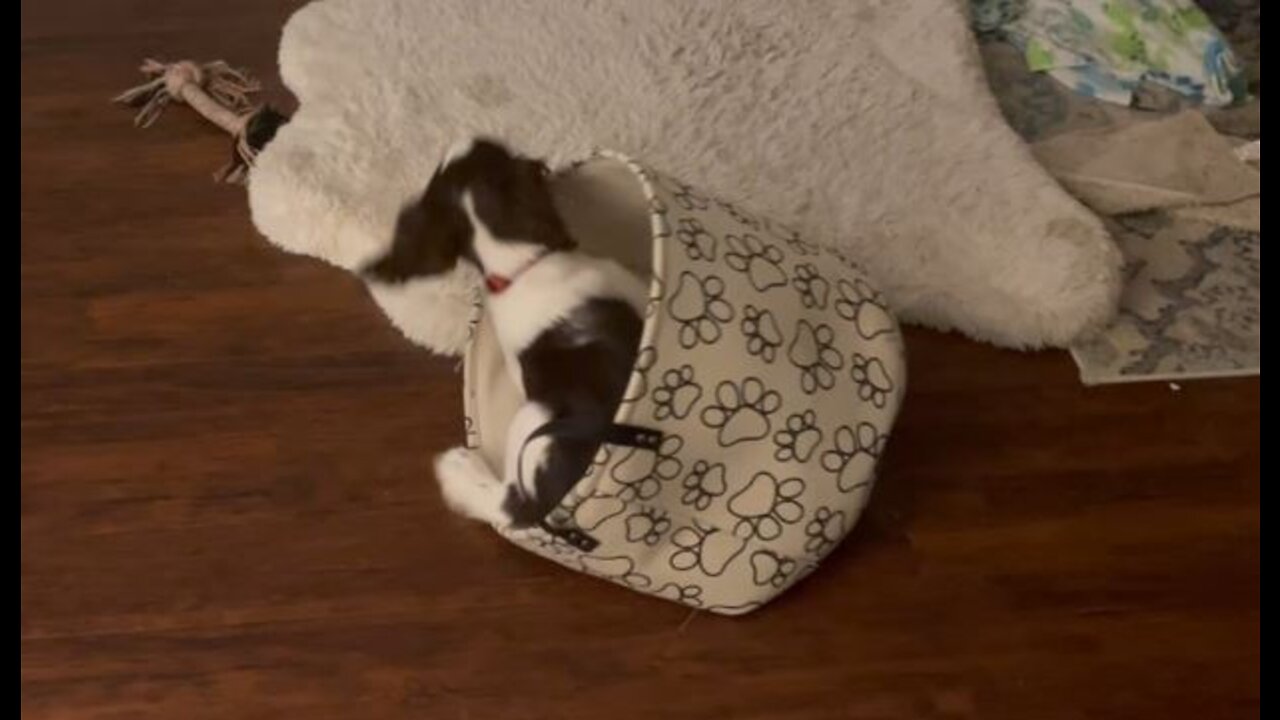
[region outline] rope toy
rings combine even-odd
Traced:
[[[149,80],[116,96],[113,101],[139,109],[133,123],[140,128],[150,127],[171,103],[186,104],[232,136],[232,159],[214,174],[215,181],[243,184],[256,156],[288,118],[268,105],[254,103],[251,96],[261,90],[261,84],[246,73],[220,61],[201,64],[188,60],[167,63],[148,58],[139,69]]]

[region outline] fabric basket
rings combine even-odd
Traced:
[[[553,191],[570,230],[588,252],[612,257],[651,281],[640,353],[611,434],[586,475],[539,527],[499,531],[515,544],[568,567],[636,590],[720,614],[741,614],[760,607],[805,577],[850,531],[868,500],[881,456],[904,391],[905,357],[898,325],[859,266],[841,253],[809,241],[785,226],[710,197],[615,153],[600,153],[556,176]],[[464,362],[466,440],[495,468],[502,468],[507,426],[523,398],[504,367],[504,357],[482,312],[477,312]]]

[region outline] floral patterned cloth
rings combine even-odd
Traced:
[[[1188,0],[973,0],[973,23],[978,32],[999,35],[1020,49],[1030,70],[1044,72],[1081,94],[1124,105],[1130,105],[1140,84],[1146,81],[1211,106],[1225,106],[1246,97],[1245,78],[1226,40],[1202,10]]]

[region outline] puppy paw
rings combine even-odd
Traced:
[[[494,476],[484,460],[474,451],[461,446],[442,453],[435,461],[435,471],[444,501],[451,510],[463,516],[495,525],[507,524],[508,520],[501,507],[505,493],[501,484]]]

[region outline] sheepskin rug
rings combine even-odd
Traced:
[[[250,204],[258,230],[284,250],[314,256],[350,271],[386,247],[398,208],[422,188],[447,147],[464,137],[484,132],[557,164],[579,158],[598,146],[618,150],[705,190],[797,227],[813,239],[845,247],[866,266],[902,319],[1013,347],[1060,346],[1105,323],[1113,313],[1120,285],[1120,254],[1099,221],[1055,184],[1003,120],[987,88],[961,0],[319,0],[298,11],[285,26],[279,54],[281,78],[301,103],[295,116],[262,153],[250,179]],[[410,339],[443,354],[459,353],[478,284],[474,273],[462,271],[451,277],[371,291],[392,320]]]

